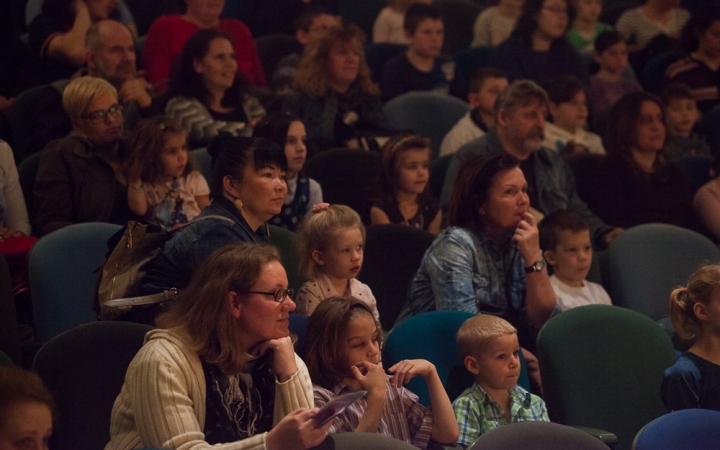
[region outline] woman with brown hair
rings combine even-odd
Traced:
[[[295,307],[285,271],[275,247],[237,242],[218,249],[194,275],[190,284],[174,307],[156,320],[159,328],[148,333],[145,344],[129,366],[124,384],[113,408],[110,431],[111,439],[105,450],[145,447],[203,449],[219,443],[214,448],[241,449],[305,449],[318,445],[324,438],[328,425],[317,428],[312,419],[315,414],[311,381],[304,363],[295,353],[288,328],[289,314]]]
[[[296,92],[287,97],[282,109],[300,118],[306,127],[308,139],[314,142],[320,150],[351,145],[357,136],[357,131],[366,130],[376,130],[383,127],[385,120],[379,95],[379,88],[371,81],[369,68],[365,60],[362,31],[356,26],[351,25],[341,28],[332,28],[321,38],[312,41],[306,46],[293,86]]]
[[[38,375],[21,369],[0,367],[0,449],[27,449],[48,450],[48,441],[52,433],[52,412],[54,405],[50,392],[43,384]]]

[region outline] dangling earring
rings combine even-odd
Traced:
[[[238,211],[242,211],[243,206],[243,202],[239,199],[237,199],[233,201],[234,205]]]

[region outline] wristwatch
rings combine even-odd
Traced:
[[[545,269],[546,265],[545,261],[541,259],[535,262],[531,265],[524,268],[526,273],[539,272]]]

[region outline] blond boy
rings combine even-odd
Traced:
[[[517,331],[510,323],[499,317],[487,314],[481,314],[468,319],[461,327],[457,335],[457,348],[467,370],[474,374],[475,380],[472,386],[464,391],[452,404],[458,422],[460,435],[458,443],[469,448],[481,435],[507,423],[526,421],[549,421],[545,404],[541,398],[530,393],[517,384],[521,366],[519,354],[521,350],[517,336]]]

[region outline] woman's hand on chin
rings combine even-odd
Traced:
[[[537,226],[537,222],[535,218],[532,214],[525,212],[523,221],[520,221],[515,230],[512,240],[518,243],[519,249],[527,264],[531,264],[536,261],[539,261],[542,257],[539,244],[539,232]]]
[[[326,437],[327,431],[334,422],[331,420],[320,428],[316,428],[312,418],[317,414],[320,408],[309,409],[303,408],[299,408],[286,416],[267,434],[267,446],[268,450],[299,450],[311,448],[320,444]]]
[[[260,343],[253,348],[251,352],[252,356],[262,356],[268,351],[273,351],[272,360],[273,368],[279,381],[284,382],[288,380],[297,372],[298,368],[295,359],[295,354],[292,340],[289,336],[280,338],[267,340]]]

